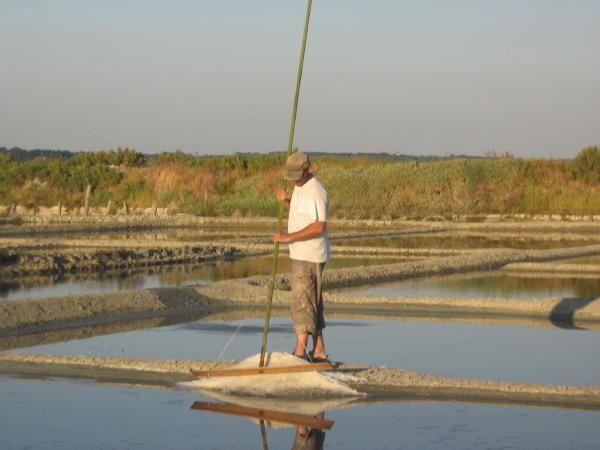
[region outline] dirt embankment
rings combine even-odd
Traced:
[[[67,273],[102,273],[116,270],[170,264],[195,263],[229,257],[239,256],[243,252],[235,247],[215,246],[181,246],[172,248],[161,247],[140,249],[78,250],[72,249],[64,251],[56,250],[49,250],[24,252],[18,248],[0,249],[0,278],[7,278],[36,275],[59,275]]]
[[[32,332],[102,323],[122,321],[131,321],[144,318],[192,313],[197,314],[207,314],[218,311],[223,311],[233,307],[231,302],[211,299],[201,294],[192,288],[159,288],[146,290],[122,291],[115,293],[82,295],[30,300],[0,301],[0,335],[12,335],[20,333]]]
[[[589,275],[596,277],[600,275],[600,265],[588,264],[548,263],[543,264],[537,263],[509,263],[501,269],[508,272],[537,272],[557,274],[564,273],[568,274]]]
[[[276,228],[277,219],[269,217],[204,217],[182,214],[161,217],[134,215],[87,216],[83,215],[63,216],[56,215],[42,216],[21,216],[0,218],[0,236],[77,232],[117,231],[124,230],[133,231],[184,228],[201,228],[207,226],[261,227]],[[378,220],[332,219],[329,222],[332,227],[342,229],[396,230],[408,227],[420,227],[443,228],[449,230],[463,230],[548,231],[594,232],[600,230],[600,215],[592,216],[549,216],[545,215],[531,216],[522,214],[506,215],[458,216],[450,220],[440,217],[429,220],[412,220],[408,219]]]
[[[578,386],[512,382],[463,378],[452,378],[384,367],[370,367],[340,364],[337,370],[351,374],[356,378],[350,385],[367,396],[365,400],[392,400],[402,398],[437,400],[453,400],[520,404],[536,406],[555,406],[592,409],[600,409],[600,386]],[[0,372],[50,377],[55,376],[77,377],[142,384],[169,385],[175,382],[195,379],[189,373],[190,368],[206,370],[231,366],[237,361],[219,360],[154,360],[111,357],[63,356],[19,354],[6,352],[0,354]]]
[[[600,245],[544,250],[512,250],[504,249],[480,251],[467,254],[391,264],[354,267],[324,271],[324,286],[330,289],[344,288],[433,276],[501,269],[507,264],[526,262],[538,263],[600,254]],[[243,302],[252,302],[264,297],[264,289],[270,281],[269,276],[256,276],[251,278],[216,282],[206,286],[198,287],[198,291],[212,298],[220,298]],[[286,274],[277,276],[276,283],[278,290],[277,297],[285,297],[290,285]]]
[[[371,284],[413,278],[488,270],[497,270],[510,263],[525,262],[534,262],[538,263],[584,256],[591,256],[600,254],[600,244],[591,246],[542,250],[507,250],[503,249],[491,250],[441,258],[431,258],[426,260],[386,265],[339,269],[335,271],[325,271],[324,280],[327,286],[334,288]]]
[[[217,311],[242,306],[264,305],[268,277],[259,276],[243,279],[222,281],[203,286],[183,288],[165,288],[90,295],[0,302],[0,332],[4,334],[50,327],[69,327],[75,321],[88,324],[103,321],[133,320],[153,315],[164,316],[185,311]],[[357,297],[346,293],[330,291],[326,298],[328,302],[343,305],[392,305],[398,310],[456,314],[521,316],[545,318],[558,322],[591,321],[600,321],[600,301],[596,299],[548,299],[528,302],[521,300],[435,298],[377,297]],[[326,271],[325,284],[331,288],[337,288],[436,275],[496,269],[512,262],[545,261],[600,254],[600,245],[567,249],[527,251],[507,250],[456,256],[403,263]],[[277,277],[277,288],[274,298],[274,305],[285,305],[289,300],[289,288],[286,275]]]
[[[54,233],[87,232],[131,231],[158,230],[180,228],[193,228],[214,225],[243,225],[252,226],[278,223],[276,218],[254,218],[250,219],[238,218],[229,218],[203,217],[181,214],[161,217],[130,215],[87,216],[83,215],[65,216],[54,215],[48,216],[23,216],[0,219],[0,236],[11,236]]]

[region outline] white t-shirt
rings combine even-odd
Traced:
[[[288,233],[292,233],[303,229],[307,226],[315,222],[327,222],[328,201],[327,192],[319,181],[314,177],[301,186],[295,186],[291,197],[288,222]],[[330,246],[327,231],[319,236],[311,239],[289,243],[290,259],[319,263],[327,262],[330,257]]]

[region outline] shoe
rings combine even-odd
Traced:
[[[303,356],[297,355],[293,352],[290,353],[290,354],[298,358],[308,362],[313,362],[313,360],[307,355],[301,355]]]
[[[331,363],[331,362],[328,358],[328,357],[323,358],[317,357],[313,357],[312,360],[313,363],[323,363],[328,362],[326,363]]]

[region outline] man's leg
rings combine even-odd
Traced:
[[[316,264],[316,293],[315,297],[316,299],[316,331],[313,335],[313,347],[312,354],[314,358],[328,359],[328,356],[325,347],[324,339],[322,331],[325,326],[324,313],[324,307],[322,293],[322,274],[325,264],[326,263]]]
[[[294,355],[302,357],[307,357],[308,335],[316,332],[316,326],[314,302],[314,296],[316,280],[315,281],[314,266],[310,263],[303,261],[292,260],[291,285],[292,297],[290,307],[292,320],[296,334],[296,343],[294,349]]]
[[[313,335],[313,349],[312,354],[314,358],[319,358],[326,359],[328,356],[325,349],[325,345],[323,336],[321,331],[317,334]]]
[[[294,350],[294,355],[297,356],[302,357],[306,357],[307,355],[307,351],[306,351],[308,344],[308,333],[304,332],[306,333],[301,333],[296,335],[296,342]]]

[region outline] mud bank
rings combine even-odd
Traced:
[[[352,387],[373,400],[380,399],[390,400],[412,398],[511,403],[544,406],[559,406],[577,408],[600,409],[600,386],[577,386],[511,382],[475,379],[442,377],[428,374],[384,367],[369,367],[340,364],[338,370],[354,375],[358,380],[351,383]],[[238,361],[224,360],[155,360],[103,357],[28,355],[5,352],[0,354],[0,372],[30,376],[53,377],[59,376],[89,378],[97,380],[118,381],[139,384],[170,385],[175,382],[193,380],[189,368],[208,369],[231,366]]]
[[[264,307],[255,310],[247,309],[242,310],[238,309],[213,312],[207,312],[203,310],[186,310],[167,313],[157,312],[139,313],[140,318],[127,318],[120,319],[110,316],[100,319],[85,319],[72,321],[65,323],[51,323],[42,326],[0,331],[0,352],[17,348],[23,348],[89,338],[93,337],[113,334],[201,321],[228,321],[245,320],[250,318],[259,319],[264,318]],[[287,317],[289,313],[287,309],[274,308],[272,317]]]
[[[438,256],[446,256],[468,254],[476,252],[481,252],[487,250],[467,249],[449,249],[427,248],[409,248],[375,247],[345,246],[336,245],[334,240],[332,244],[332,252],[336,255],[362,255],[375,258],[380,257],[384,258],[389,257],[405,257]],[[260,253],[265,254],[272,253],[273,249],[273,244],[264,242],[252,242],[237,240],[233,242],[229,241],[212,241],[216,245],[221,245],[234,244],[236,248],[252,253]],[[287,246],[280,247],[280,254],[287,254],[288,250]],[[365,235],[371,238],[371,234]]]
[[[10,278],[37,275],[56,275],[82,273],[102,273],[115,270],[173,264],[196,263],[241,255],[242,251],[234,247],[218,246],[180,246],[171,248],[164,247],[126,250],[121,249],[89,251],[83,250],[69,250],[65,251],[51,250],[24,252],[18,248],[0,249],[0,278]]]
[[[324,286],[330,289],[336,289],[375,284],[415,278],[490,270],[497,270],[510,263],[531,262],[542,262],[586,256],[600,255],[600,245],[582,247],[541,250],[509,250],[505,249],[471,252],[465,254],[392,264],[345,268],[334,270],[324,270]],[[257,276],[245,279],[220,281],[206,286],[198,287],[198,291],[212,298],[220,298],[238,301],[257,301],[257,287],[266,287],[270,280],[268,276]],[[289,282],[286,275],[279,275],[275,281],[281,296],[283,291],[289,290]]]
[[[134,291],[51,299],[0,302],[0,350],[68,340],[109,333],[198,320],[232,320],[263,316],[265,292],[263,288],[251,288],[256,297],[254,303],[217,300],[199,294],[196,287]],[[325,296],[328,317],[362,318],[400,320],[455,321],[467,323],[479,323],[544,327],[591,329],[600,329],[600,298],[593,299],[585,298],[563,299],[557,298],[533,299],[469,298],[437,297],[352,296],[342,293],[332,293]],[[289,293],[278,292],[274,300],[273,316],[288,316]]]
[[[216,227],[220,226],[240,228],[276,229],[277,218],[261,217],[203,217],[177,214],[163,217],[132,215],[100,216],[19,216],[0,219],[0,236],[39,236],[57,234],[91,232],[145,231],[183,229],[200,230],[204,227]],[[436,229],[440,231],[471,231],[490,232],[495,230],[501,232],[546,232],[600,233],[600,216],[583,216],[561,217],[514,215],[487,215],[474,218],[468,216],[456,217],[451,220],[439,217],[434,220],[401,219],[393,220],[364,220],[330,219],[331,229],[381,230],[398,230],[417,227]]]
[[[583,326],[589,322],[592,326],[600,322],[600,297],[594,299],[584,298],[576,298],[562,299],[558,298],[536,299],[482,298],[430,297],[354,296],[332,294],[326,297],[326,301],[329,305],[333,304],[348,305],[353,304],[367,307],[371,305],[394,305],[394,309],[398,312],[426,314],[426,312],[467,317],[500,317],[506,320],[511,317],[518,318],[533,318],[546,319],[558,326],[562,325],[575,327],[577,323]]]
[[[348,268],[325,272],[324,281],[328,287],[335,288],[370,284],[436,275],[444,275],[486,270],[497,270],[509,263],[526,262],[543,262],[571,258],[581,256],[590,256],[600,254],[600,245],[582,247],[541,250],[492,250],[484,252],[473,252],[468,254],[439,258],[433,258],[419,261],[378,266],[372,266],[357,268]]]
[[[588,274],[600,276],[600,265],[586,264],[535,263],[510,263],[503,267],[502,270],[510,272],[535,272],[553,274],[559,273],[570,274]]]
[[[264,318],[264,305],[258,305],[253,309],[236,309],[216,312],[194,311],[185,310],[179,313],[138,313],[143,318],[120,318],[108,317],[103,319],[93,318],[72,321],[65,323],[51,323],[34,327],[0,331],[0,351],[57,343],[131,331],[202,321],[223,321],[228,322]],[[520,315],[494,312],[475,314],[472,309],[461,308],[435,307],[419,304],[412,308],[389,304],[350,304],[328,303],[327,308],[327,319],[357,319],[396,321],[400,322],[411,321],[489,325],[516,326],[531,328],[559,328],[589,330],[600,330],[600,321],[579,320],[577,315],[569,319],[558,320],[550,315]],[[289,318],[289,310],[287,306],[274,306],[271,318]]]
[[[0,302],[0,337],[47,330],[121,321],[131,321],[144,318],[182,314],[208,314],[233,308],[232,303],[227,301],[209,299],[192,288],[159,288],[144,290],[122,291],[115,293],[49,298],[44,299],[7,301]]]
[[[148,317],[148,314],[166,315],[188,311],[214,312],[232,308],[235,303],[249,305],[263,305],[269,277],[260,276],[249,278],[216,282],[208,285],[184,288],[165,288],[90,295],[0,302],[0,330],[3,334],[31,330],[38,328],[68,326],[71,321],[94,323],[100,320],[130,320]],[[544,261],[600,254],[600,246],[533,251],[504,250],[393,264],[325,271],[324,284],[331,289],[437,275],[496,269],[513,262]],[[373,305],[380,304],[393,305],[399,310],[455,314],[523,316],[546,318],[571,323],[576,319],[580,321],[598,321],[598,299],[551,299],[531,301],[522,300],[384,297],[356,297],[340,291],[334,292],[328,291],[326,301],[333,303],[353,305]],[[289,288],[286,275],[278,276],[274,304],[285,305],[289,300]]]
[[[441,316],[487,319],[501,318],[507,321],[523,319],[536,319],[549,322],[559,326],[571,327],[596,328],[596,324],[600,323],[600,298],[534,298],[528,299],[492,298],[428,297],[418,296],[361,296],[342,291],[334,291],[324,293],[325,303],[329,308],[334,305],[343,308],[353,306],[359,309],[378,308],[388,309],[393,308],[394,313],[415,317],[443,317]],[[220,286],[216,282],[210,285],[195,287],[197,291],[210,298],[219,298],[245,304],[263,304],[265,297],[265,287],[249,285],[247,280],[229,280],[226,285]],[[289,291],[276,290],[273,303],[280,306],[288,306],[291,299]]]
[[[241,224],[247,226],[254,226],[277,223],[277,218],[228,218],[204,217],[182,214],[176,214],[171,216],[161,217],[130,215],[86,216],[82,215],[64,216],[53,215],[49,216],[23,216],[7,218],[0,223],[0,236],[10,236],[73,232],[128,231],[157,230],[175,228],[188,228],[211,225],[223,225],[237,226]]]

